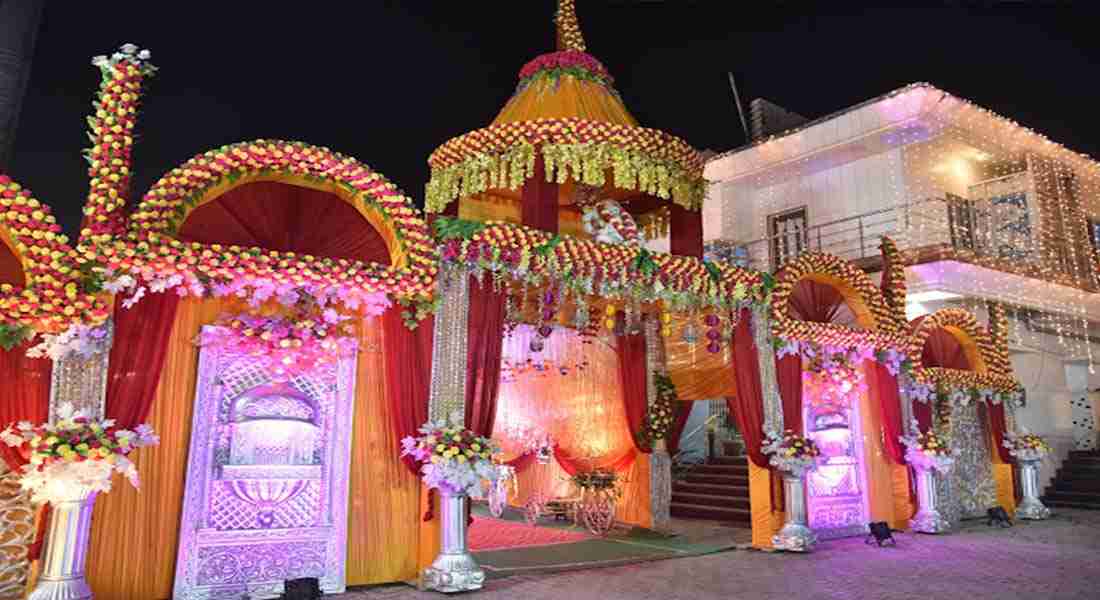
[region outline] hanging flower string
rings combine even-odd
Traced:
[[[653,447],[657,440],[667,439],[671,433],[674,422],[674,418],[676,403],[679,401],[675,385],[667,375],[655,371],[653,375],[656,389],[656,397],[655,402],[648,410],[641,430],[638,435],[644,446]]]
[[[65,403],[58,407],[58,418],[56,422],[37,425],[24,421],[6,428],[0,435],[0,440],[29,454],[29,464],[25,465],[20,480],[21,487],[31,492],[33,502],[51,502],[72,499],[87,491],[106,492],[111,490],[113,473],[120,473],[137,489],[140,484],[137,469],[127,456],[137,448],[158,445],[159,439],[149,425],[140,425],[133,430],[118,428],[113,420],[95,420],[87,412],[76,410],[71,403]]]
[[[491,439],[479,436],[464,427],[462,415],[457,412],[451,415],[448,422],[427,423],[419,429],[420,435],[416,437],[408,436],[401,441],[402,448],[401,457],[410,456],[421,463],[422,479],[429,489],[442,489],[476,498],[482,498],[484,494],[483,481],[495,482],[500,474],[491,458],[500,450]]]

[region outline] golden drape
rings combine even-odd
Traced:
[[[680,315],[674,315],[670,324],[671,335],[664,340],[666,351],[666,365],[669,376],[676,388],[678,398],[682,401],[688,401],[730,397],[735,395],[735,378],[732,374],[732,364],[727,343],[717,354],[707,351],[704,335],[707,328],[703,326],[701,317],[693,319],[699,339],[693,344],[682,340],[683,330],[691,317]]]
[[[896,527],[893,466],[883,445],[883,433],[881,404],[876,396],[874,386],[868,386],[868,391],[859,394],[859,397],[864,456],[864,464],[868,485],[868,504],[871,521],[885,521]],[[875,367],[873,363],[865,362],[862,367],[864,379],[868,379],[874,374],[868,372]]]
[[[576,117],[621,125],[638,126],[637,121],[629,113],[619,98],[611,93],[603,85],[569,76],[563,76],[556,79],[540,78],[509,100],[493,122],[493,125],[547,118],[565,118]]]
[[[750,511],[752,528],[752,543],[754,547],[765,549],[772,548],[772,537],[781,529],[785,516],[782,507],[773,505],[772,482],[772,470],[758,466],[750,460],[746,460],[749,470]]]
[[[191,343],[203,325],[210,324],[222,313],[247,310],[238,299],[185,299],[180,303],[162,376],[148,421],[162,438],[160,446],[139,450],[133,457],[143,480],[140,492],[118,481],[111,493],[100,496],[94,514],[87,576],[98,597],[114,600],[161,600],[171,598],[189,448],[199,349]],[[398,441],[385,410],[380,321],[363,321],[359,329],[361,351],[358,356],[350,477],[347,576],[349,585],[414,579],[417,573],[420,530],[421,499],[419,483],[398,460]],[[269,314],[281,309],[268,305],[261,312]]]

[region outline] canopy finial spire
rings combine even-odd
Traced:
[[[586,51],[585,43],[576,14],[575,4],[577,0],[558,0],[558,7],[555,17],[557,36],[557,51],[567,51],[565,50],[584,52]]]

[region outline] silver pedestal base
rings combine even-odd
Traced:
[[[467,548],[467,519],[465,509],[467,499],[465,495],[451,493],[447,490],[440,490],[441,551],[430,567],[422,572],[422,584],[425,589],[446,593],[453,593],[477,590],[482,588],[485,580],[485,575]]]
[[[90,537],[90,528],[96,493],[90,490],[73,490],[72,497],[52,501],[50,519],[42,555],[43,567],[34,589],[28,596],[28,600],[93,600],[93,594],[84,576],[86,558]]]
[[[94,600],[92,591],[83,577],[63,579],[56,580],[40,578],[37,582],[34,591],[28,596],[28,600]]]
[[[1021,479],[1022,499],[1016,511],[1016,518],[1030,520],[1044,520],[1050,517],[1051,511],[1040,500],[1038,496],[1038,468],[1041,461],[1037,460],[1019,460],[1019,471]]]
[[[807,525],[807,517],[804,481],[806,472],[802,470],[797,472],[783,471],[783,479],[785,502],[786,522],[783,527],[772,539],[772,544],[775,549],[793,552],[808,552],[817,544],[817,536]]]
[[[933,534],[945,533],[951,530],[951,522],[941,514],[938,509],[939,500],[937,494],[937,489],[934,470],[930,468],[920,468],[914,467],[916,478],[918,502],[918,512],[909,522],[910,529],[915,532]]]

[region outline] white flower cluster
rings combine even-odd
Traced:
[[[42,341],[27,350],[26,355],[32,358],[48,358],[53,361],[57,361],[72,356],[87,358],[109,350],[110,342],[110,325],[89,326],[82,324],[74,324],[60,334],[42,334]]]
[[[137,45],[127,43],[122,45],[118,51],[109,56],[103,55],[99,55],[92,58],[91,64],[98,67],[104,71],[111,69],[118,64],[122,62],[129,62],[141,69],[144,74],[151,74],[157,69],[152,64],[148,62],[151,58],[151,53],[148,49],[140,50]]]

